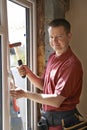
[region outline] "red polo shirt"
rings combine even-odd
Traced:
[[[70,47],[69,48],[65,53],[64,53],[58,57],[55,53],[51,54],[51,56],[49,57],[46,69],[43,75],[44,84],[43,89],[43,93],[46,94],[52,94],[56,93],[57,95],[61,95],[65,97],[66,97],[66,99],[59,108],[51,107],[53,106],[45,105],[43,103],[43,109],[47,111],[53,110],[60,111],[64,111],[74,109],[79,102],[80,94],[81,94],[82,86],[83,73],[82,66],[79,60],[72,51]]]

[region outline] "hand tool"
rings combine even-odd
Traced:
[[[21,46],[21,42],[17,42],[15,43],[9,44],[10,49],[11,48],[14,48],[16,54],[17,60],[19,66],[23,65],[22,59],[21,61],[19,54],[19,50],[18,47]],[[23,78],[27,77],[25,76],[25,75],[21,77]]]

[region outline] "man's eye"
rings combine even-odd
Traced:
[[[59,35],[55,37],[51,36],[48,38],[53,39],[62,39],[64,37],[61,35]]]
[[[61,35],[60,35],[56,38],[61,39],[64,37]]]
[[[52,35],[50,38],[51,39],[53,39]]]
[[[60,35],[59,34],[58,38],[62,38],[64,36]]]

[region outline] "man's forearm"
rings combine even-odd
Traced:
[[[24,97],[32,100],[38,103],[49,105],[55,107],[60,107],[60,106],[64,100],[66,98],[62,96],[58,96],[57,94],[42,94],[34,93],[27,91],[24,96]]]
[[[38,76],[34,74],[33,74],[31,70],[29,70],[29,71],[26,76],[27,76],[27,77],[35,86],[41,90],[43,90],[43,80]]]

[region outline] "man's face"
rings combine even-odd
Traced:
[[[49,27],[48,31],[49,35],[49,39],[50,45],[56,53],[58,55],[60,55],[67,50],[69,43],[71,39],[71,33],[67,33],[64,27],[62,26],[58,26],[60,27]]]

